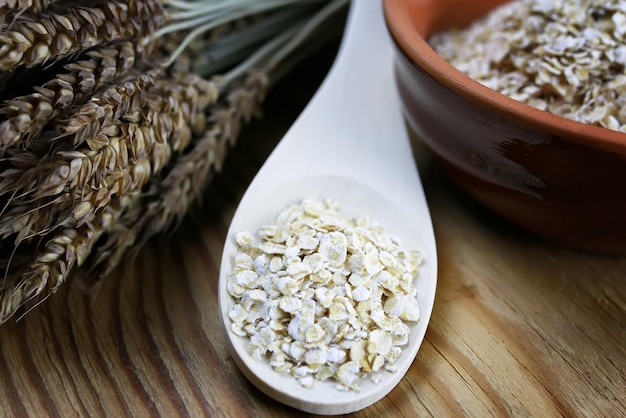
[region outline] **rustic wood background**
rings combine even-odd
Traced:
[[[203,201],[175,233],[153,240],[138,257],[94,289],[86,288],[78,278],[19,322],[0,326],[0,414],[4,416],[273,416],[293,416],[299,413],[266,397],[244,379],[226,352],[217,309],[217,278],[223,240],[237,202],[256,170],[314,91],[332,59],[332,49],[314,56],[275,89],[268,99],[265,117],[249,126]],[[558,247],[542,241],[498,219],[473,202],[451,182],[416,141],[419,164],[433,216],[439,255],[439,286],[432,318],[425,342],[407,376],[389,396],[355,416],[524,416],[611,417],[626,416],[626,258],[587,254]]]

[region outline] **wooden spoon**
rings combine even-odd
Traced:
[[[411,365],[423,340],[432,309],[436,286],[437,268],[436,247],[430,216],[404,122],[393,76],[392,44],[386,29],[380,1],[353,0],[343,40],[336,60],[319,90],[259,171],[240,202],[229,229],[224,247],[219,282],[220,313],[228,347],[236,364],[247,378],[263,392],[281,402],[307,412],[322,414],[341,414],[355,411],[370,405],[383,397],[395,387]],[[423,251],[425,260],[416,279],[421,318],[412,328],[409,341],[397,362],[397,372],[383,372],[377,385],[366,378],[360,383],[360,391],[339,391],[333,381],[316,381],[311,388],[304,388],[294,377],[273,371],[268,362],[254,360],[245,349],[248,340],[233,334],[228,313],[234,302],[227,289],[227,274],[232,271],[237,248],[233,236],[240,231],[255,232],[290,204],[298,203],[306,198],[320,199],[331,198],[340,203],[344,217],[367,215],[403,241],[406,248]]]

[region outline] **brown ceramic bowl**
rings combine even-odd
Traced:
[[[407,120],[414,131],[439,159],[456,182],[479,201],[503,217],[547,239],[572,247],[607,253],[626,253],[626,134],[577,122],[536,109],[491,90],[458,71],[429,47],[426,40],[434,32],[455,26],[462,27],[506,0],[384,0],[386,21],[396,45],[396,77]]]

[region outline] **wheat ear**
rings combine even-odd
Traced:
[[[118,40],[147,38],[168,20],[168,16],[160,0],[107,0],[102,3],[101,7],[77,7],[69,9],[65,14],[49,13],[29,13],[24,11],[9,28],[5,27],[0,32],[0,71],[12,71],[21,66],[29,68],[74,55],[93,47]]]
[[[71,107],[83,104],[96,92],[108,84],[119,80],[128,75],[135,64],[137,58],[137,53],[132,42],[128,41],[115,43],[87,52],[85,58],[65,65],[66,72],[58,74],[53,78],[42,85],[33,87],[33,93],[23,96],[8,100],[0,110],[0,114],[4,114],[6,119],[0,122],[0,146],[5,149],[11,146],[20,145],[22,141],[27,141],[22,147],[28,147],[29,138],[35,138],[44,131],[52,120],[58,117],[67,117]]]

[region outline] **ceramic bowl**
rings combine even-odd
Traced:
[[[472,196],[503,217],[544,238],[569,246],[604,253],[626,253],[626,134],[577,122],[539,110],[498,93],[469,78],[439,56],[426,42],[434,32],[455,26],[462,27],[506,1],[500,0],[384,0],[386,21],[396,47],[395,61],[397,82],[408,124],[441,162],[454,180]]]

